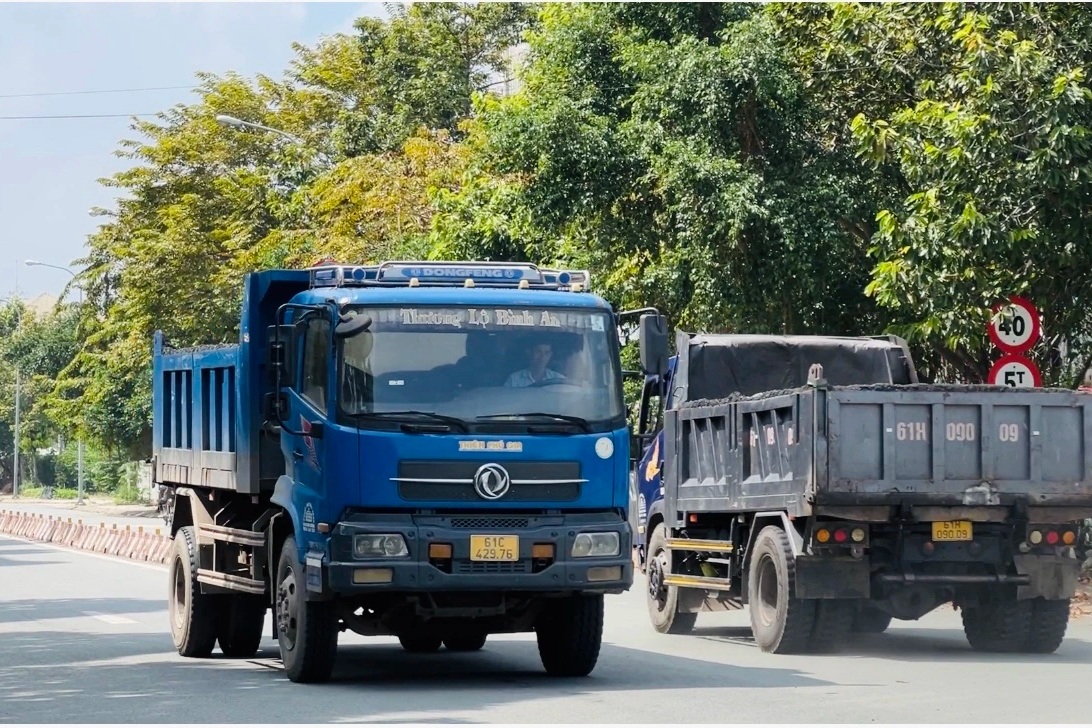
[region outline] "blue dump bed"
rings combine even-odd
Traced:
[[[246,275],[238,344],[172,349],[161,332],[155,334],[153,356],[153,476],[156,483],[213,487],[251,493],[272,489],[284,466],[278,438],[263,430],[263,393],[268,375],[265,364],[268,326],[274,322],[277,308],[298,292],[308,288],[308,271],[279,270]]]

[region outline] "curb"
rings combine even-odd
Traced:
[[[31,513],[0,510],[0,533],[91,552],[148,563],[165,564],[172,547],[172,539],[160,528],[150,529],[140,526],[134,530],[130,525],[120,528],[116,525],[108,527],[102,521],[97,525],[87,524],[81,519],[47,516]]]

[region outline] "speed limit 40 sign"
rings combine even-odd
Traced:
[[[1028,359],[1020,355],[1011,354],[1003,357],[994,364],[989,373],[988,380],[991,385],[1021,388],[1042,387],[1041,373],[1036,365]]]
[[[1009,354],[1017,354],[1028,350],[1038,341],[1040,334],[1040,318],[1036,307],[1028,300],[1014,295],[1008,301],[995,305],[989,327],[989,336],[993,343],[1003,351]]]

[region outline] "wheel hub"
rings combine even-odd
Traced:
[[[654,556],[649,562],[649,570],[648,574],[649,592],[650,597],[657,603],[658,607],[662,609],[666,601],[666,590],[665,577],[667,569],[667,565],[666,554],[661,551]]]
[[[296,585],[293,572],[289,571],[284,577],[278,587],[277,596],[277,622],[278,630],[289,648],[294,646],[298,622],[296,601]]]

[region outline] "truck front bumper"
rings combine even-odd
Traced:
[[[352,516],[336,525],[329,543],[329,556],[308,555],[308,591],[329,596],[386,592],[533,592],[554,594],[564,592],[622,593],[631,587],[633,582],[632,533],[628,522],[614,513],[574,514],[555,516],[477,514],[425,516],[386,514]],[[355,537],[383,535],[401,535],[409,554],[397,557],[363,557],[353,551]],[[618,551],[612,555],[574,557],[573,546],[580,534],[617,533]],[[482,538],[506,537],[500,549],[482,546]]]

